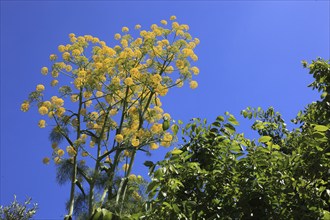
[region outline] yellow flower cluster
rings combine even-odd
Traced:
[[[42,106],[39,108],[39,112],[41,115],[45,115],[49,113],[47,112],[49,111],[47,107],[46,106]]]
[[[190,88],[193,89],[197,88],[198,87],[198,83],[195,81],[191,81],[190,84]]]
[[[77,152],[76,151],[72,146],[67,146],[66,150],[69,155],[71,156],[75,156]]]
[[[53,159],[55,163],[59,163],[63,156],[74,157],[72,156],[83,157],[95,155],[91,152],[96,143],[104,145],[113,139],[122,147],[130,147],[124,151],[124,156],[129,157],[134,156],[132,146],[136,148],[148,146],[150,150],[156,150],[161,146],[169,147],[175,139],[168,129],[172,124],[170,114],[164,112],[162,108],[161,96],[167,95],[172,87],[182,87],[187,80],[191,89],[199,87],[194,77],[200,73],[199,69],[191,63],[199,59],[194,51],[199,42],[197,38],[193,39],[188,32],[190,26],[176,22],[176,16],[172,16],[167,20],[161,20],[159,24],[152,24],[149,30],[140,30],[142,25],[136,25],[135,28],[139,34],[137,38],[133,38],[128,27],[122,27],[121,32],[114,34],[114,38],[117,42],[117,46],[109,46],[103,41],[91,35],[77,36],[73,33],[69,34],[69,44],[59,45],[57,54],[52,54],[48,57],[52,62],[52,68],[42,67],[41,73],[52,77],[50,85],[59,91],[60,95],[51,97],[48,101],[41,101],[46,87],[41,84],[37,85],[35,94],[40,95],[32,101],[37,103],[39,113],[67,125],[69,129],[75,132],[78,128],[87,130],[91,133],[82,135],[78,140],[72,140],[74,146],[67,146],[66,151],[54,146]],[[30,108],[30,96],[29,100],[22,103],[21,110],[25,112]],[[40,120],[38,126],[42,128],[46,127],[46,120]],[[87,143],[90,147],[87,153],[85,146],[82,150],[79,148]],[[101,142],[95,140],[92,134],[101,138]],[[163,128],[163,123],[165,119],[170,124]],[[65,77],[71,81],[66,80],[60,81]],[[75,105],[80,108],[71,107]]]
[[[51,97],[51,103],[58,107],[60,107],[64,105],[64,100],[61,98],[56,97],[58,96],[55,96]]]
[[[151,143],[150,145],[150,149],[153,150],[155,150],[159,148],[159,145],[156,143]]]
[[[63,149],[58,149],[57,152],[56,152],[59,157],[62,157],[65,153]]]
[[[48,73],[48,68],[46,67],[42,67],[41,72],[43,75],[47,75]]]
[[[46,126],[46,121],[44,120],[39,120],[38,125],[40,128],[45,128]]]
[[[49,164],[50,160],[48,157],[43,158],[43,161],[41,161],[45,164]]]
[[[138,138],[134,137],[133,137],[131,141],[132,146],[137,147],[139,146],[140,142]]]
[[[119,143],[121,143],[122,142],[124,138],[123,135],[119,134],[118,133],[115,137],[115,140]]]
[[[125,172],[128,171],[129,167],[129,164],[124,164],[122,167],[122,168]]]
[[[29,110],[30,104],[28,101],[24,101],[21,105],[21,111],[25,112]]]
[[[36,91],[39,92],[41,92],[45,90],[45,89],[44,85],[40,84],[39,83],[36,87]]]

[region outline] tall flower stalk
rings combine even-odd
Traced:
[[[185,24],[179,24],[176,20],[176,16],[171,16],[171,26],[163,19],[160,25],[153,24],[150,31],[142,30],[140,25],[134,26],[139,35],[135,38],[130,32],[128,27],[122,27],[122,33],[115,34],[111,46],[91,35],[77,36],[73,34],[69,34],[70,44],[58,46],[59,54],[51,54],[50,59],[53,63],[51,68],[43,67],[41,73],[52,77],[50,84],[52,88],[47,89],[40,83],[23,103],[21,107],[22,111],[27,111],[32,104],[36,104],[39,112],[44,118],[38,122],[40,128],[51,127],[52,155],[43,159],[47,165],[52,159],[57,166],[69,160],[71,187],[67,218],[72,218],[75,204],[76,187],[82,192],[88,202],[88,216],[91,216],[97,206],[121,206],[125,198],[129,178],[132,174],[132,168],[138,151],[156,150],[159,146],[169,147],[176,138],[177,126],[171,119],[170,114],[164,112],[160,98],[166,95],[171,88],[183,86],[184,82],[188,81],[191,88],[195,89],[198,85],[193,79],[194,75],[199,75],[199,69],[190,63],[198,60],[194,50],[199,41],[188,33],[189,26]],[[106,182],[103,186],[100,198],[96,196],[96,187],[101,176],[106,176]],[[123,176],[118,191],[113,187],[116,176]],[[49,96],[45,91],[52,93],[57,95]],[[84,189],[88,186],[88,194]],[[89,167],[84,169],[79,167]]]

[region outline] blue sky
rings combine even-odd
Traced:
[[[210,122],[226,110],[237,116],[241,124],[240,130],[252,136],[247,130],[251,123],[238,117],[239,112],[248,106],[265,108],[272,106],[283,114],[288,123],[306,104],[318,99],[318,94],[306,87],[312,80],[306,69],[302,69],[301,60],[309,61],[319,56],[329,60],[329,1],[154,1],[79,1],[1,1],[1,180],[0,204],[9,204],[15,193],[21,201],[27,196],[31,196],[35,202],[39,202],[39,209],[36,219],[61,219],[65,213],[64,204],[69,195],[69,186],[58,186],[55,181],[55,165],[44,166],[41,161],[43,157],[51,154],[51,150],[48,135],[49,130],[37,128],[39,117],[35,109],[26,113],[20,112],[20,104],[42,79],[40,72],[42,66],[49,65],[49,54],[56,52],[58,44],[68,44],[68,33],[79,35],[91,34],[111,44],[114,34],[120,31],[122,26],[133,28],[135,24],[140,24],[145,28],[164,19],[168,20],[171,15],[176,15],[179,23],[189,24],[191,36],[200,38],[201,43],[194,52],[200,57],[196,64],[201,72],[197,78],[199,88],[193,91],[186,86],[182,89],[173,89],[163,100],[164,109],[175,119],[180,119],[185,122],[194,117],[207,118]],[[142,156],[136,160],[134,172],[145,176],[147,171],[141,164],[146,158]],[[162,149],[147,159],[156,161],[163,158],[164,154],[169,149]]]

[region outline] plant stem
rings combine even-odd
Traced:
[[[77,175],[77,159],[78,147],[73,146],[71,146],[75,148],[76,154],[73,158],[73,170],[71,182],[70,198],[69,203],[69,211],[68,216],[71,217],[72,217],[73,212],[74,208],[74,203],[75,187]],[[79,98],[79,106],[77,116],[78,121],[77,136],[76,138],[79,139],[80,135],[80,113],[82,105],[82,89],[80,89]]]

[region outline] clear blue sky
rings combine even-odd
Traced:
[[[91,34],[111,44],[114,34],[120,31],[122,26],[133,28],[135,24],[140,24],[145,28],[163,19],[167,19],[172,15],[176,15],[179,23],[189,24],[191,34],[202,41],[196,50],[199,60],[196,64],[202,72],[196,79],[199,83],[198,89],[194,90],[187,88],[172,90],[163,100],[164,109],[171,114],[174,119],[181,119],[185,122],[194,117],[206,118],[210,121],[227,110],[238,117],[240,111],[248,106],[267,108],[273,106],[284,115],[288,122],[299,110],[312,101],[318,99],[318,95],[306,87],[313,79],[301,65],[300,61],[304,59],[308,61],[317,57],[329,58],[329,1],[313,1],[164,1],[160,2],[142,1],[120,1],[115,2],[93,1],[1,1],[1,181],[0,204],[9,204],[15,193],[21,201],[28,195],[40,204],[37,219],[61,219],[65,213],[64,204],[69,195],[69,186],[58,186],[55,181],[55,165],[44,166],[41,161],[43,157],[52,154],[48,137],[49,129],[39,129],[37,125],[39,117],[35,109],[26,113],[20,112],[20,104],[42,79],[39,68],[49,64],[49,55],[57,50],[57,45],[68,43],[68,34],[72,32],[78,35]],[[153,155],[152,160],[162,159],[168,149],[164,149]],[[146,169],[137,163],[134,170],[138,174],[146,175]],[[241,123],[242,131],[247,129],[250,123],[239,118]],[[141,156],[136,162],[141,164],[145,158]]]

